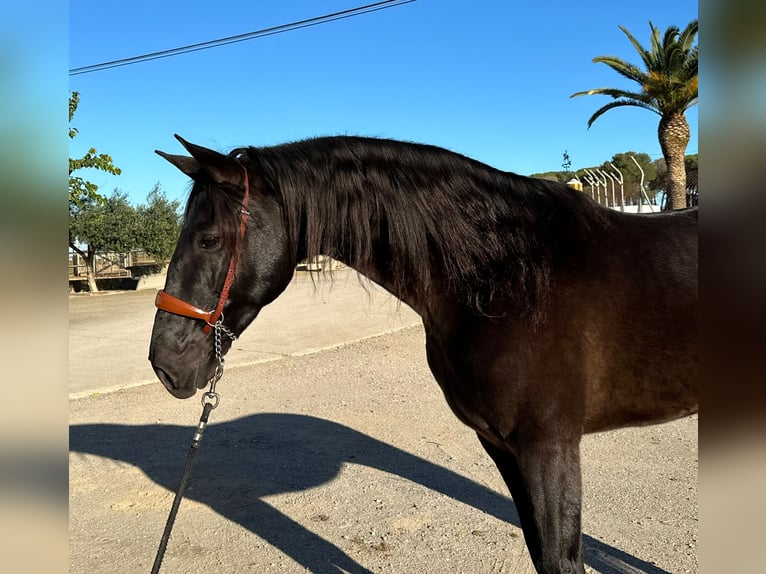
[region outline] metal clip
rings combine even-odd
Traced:
[[[201,402],[203,407],[207,404],[211,404],[211,410],[216,408],[218,406],[220,398],[218,394],[212,391],[208,391],[203,394]]]

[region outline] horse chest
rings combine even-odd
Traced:
[[[499,380],[493,366],[494,362],[465,342],[456,346],[447,344],[427,332],[426,347],[428,364],[450,407],[459,420],[474,430],[485,436],[506,436],[512,432],[516,419],[515,407],[523,392],[522,382],[515,377]]]

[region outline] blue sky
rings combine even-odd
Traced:
[[[600,96],[568,99],[572,93],[594,87],[635,87],[602,64],[591,63],[596,55],[614,55],[638,63],[638,55],[618,27],[623,24],[646,46],[649,40],[649,20],[662,29],[672,24],[682,28],[699,14],[696,0],[646,0],[638,4],[589,0],[581,1],[419,0],[405,5],[331,23],[188,54],[71,77],[69,88],[80,92],[81,102],[73,123],[80,133],[71,145],[70,155],[79,157],[91,146],[111,155],[122,171],[120,177],[93,171],[83,174],[108,195],[115,187],[127,193],[133,203],[141,203],[157,181],[170,198],[185,201],[189,179],[152,152],[156,149],[182,154],[173,134],[221,151],[244,145],[270,145],[317,135],[366,135],[424,142],[451,149],[502,169],[525,174],[561,169],[562,153],[567,149],[574,168],[595,165],[629,149],[661,158],[656,132],[659,116],[644,110],[623,107],[609,112],[587,130],[587,118],[610,99]],[[116,2],[81,0],[69,3],[70,69],[238,34],[369,4],[373,0],[271,0],[219,3],[185,0]],[[697,153],[697,107],[686,113],[693,133],[686,153]]]

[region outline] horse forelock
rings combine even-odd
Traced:
[[[242,193],[237,190],[202,180],[194,183],[185,207],[184,218],[185,223],[190,223],[192,214],[191,210],[195,207],[199,209],[199,204],[206,199],[209,213],[202,215],[206,219],[210,219],[216,223],[220,234],[223,247],[227,252],[232,253],[238,246]]]
[[[426,145],[371,138],[333,137],[312,139],[271,147],[237,150],[243,163],[263,177],[265,186],[277,194],[283,206],[292,250],[311,258],[324,255],[339,258],[355,268],[384,253],[396,296],[414,287],[427,290],[435,274],[470,305],[481,311],[499,294],[516,300],[520,307],[535,312],[545,301],[549,283],[549,268],[559,246],[549,239],[565,231],[587,233],[587,225],[599,218],[597,207],[560,184],[527,178],[493,168],[453,152]]]

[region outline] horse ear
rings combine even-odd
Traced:
[[[186,156],[168,154],[159,150],[155,150],[156,153],[168,161],[188,176],[194,179],[199,175],[200,169],[199,164],[196,159]]]
[[[197,165],[197,174],[201,172],[205,174],[214,182],[220,184],[230,184],[239,187],[243,184],[242,169],[236,160],[228,156],[207,148],[190,143],[185,140],[176,134],[175,137],[186,149],[192,156],[189,160],[194,161]],[[173,162],[169,158],[165,158],[178,166],[183,172],[188,174],[185,170]]]

